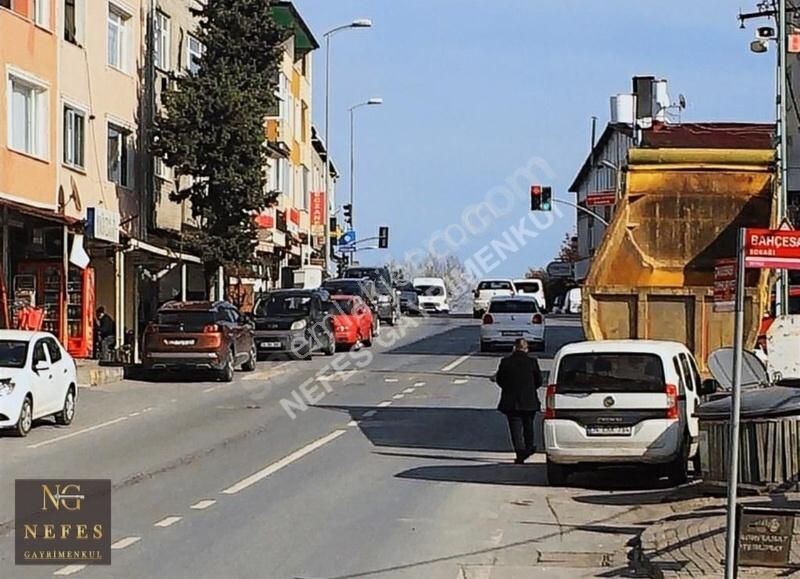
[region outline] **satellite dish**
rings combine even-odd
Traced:
[[[678,101],[679,106],[682,110],[686,108],[687,105],[685,96],[683,94],[679,94]]]
[[[731,390],[733,385],[733,371],[734,349],[729,347],[716,350],[709,355],[708,366],[715,380],[726,390]],[[755,388],[762,386],[768,386],[770,382],[768,376],[766,368],[753,352],[743,351],[742,366],[742,389]]]
[[[71,191],[71,195],[70,197],[74,202],[76,210],[80,212],[82,209],[82,202],[79,191],[78,186],[73,176],[70,176]]]

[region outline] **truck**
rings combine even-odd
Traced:
[[[673,340],[686,344],[695,355],[704,376],[708,376],[707,355],[719,347],[732,346],[734,327],[732,308],[714,307],[714,269],[721,261],[735,258],[737,234],[739,227],[774,227],[774,151],[770,149],[737,149],[633,148],[628,153],[628,161],[622,176],[617,209],[591,265],[582,290],[582,324],[586,338],[594,340],[631,338]],[[745,346],[752,350],[758,337],[762,316],[768,304],[769,273],[765,270],[748,270],[746,277],[745,317]]]

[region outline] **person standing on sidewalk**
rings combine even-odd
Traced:
[[[96,311],[96,329],[97,337],[100,349],[100,361],[109,361],[111,350],[113,349],[115,341],[115,326],[114,321],[109,314],[105,313],[105,308],[101,306]]]
[[[534,437],[534,422],[535,414],[540,408],[537,391],[543,382],[540,368],[537,359],[528,355],[528,342],[522,338],[515,340],[513,351],[510,355],[502,359],[494,380],[501,389],[501,393],[498,410],[507,416],[511,438],[516,455],[515,464],[521,464],[535,452]]]

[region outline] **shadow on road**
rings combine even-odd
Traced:
[[[478,340],[478,326],[473,325],[455,326],[445,331],[390,350],[384,353],[399,355],[433,355],[454,356],[466,354],[477,348]]]
[[[441,465],[412,468],[397,474],[396,478],[444,482],[502,485],[531,486],[547,486],[544,465],[533,464],[517,465],[510,463],[499,463],[497,464],[469,465]]]

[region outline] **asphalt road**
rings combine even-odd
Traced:
[[[658,512],[661,492],[637,487],[631,474],[612,474],[586,488],[547,488],[540,454],[524,466],[513,465],[504,417],[495,411],[497,387],[489,381],[501,354],[477,354],[479,323],[468,318],[405,319],[399,328],[385,329],[378,344],[355,355],[344,353],[309,361],[261,361],[255,373],[238,373],[233,384],[170,379],[157,383],[129,381],[80,391],[77,420],[65,429],[44,421],[25,439],[0,436],[0,474],[4,491],[0,496],[0,577],[224,578],[339,579],[363,577],[475,579],[544,576],[593,576],[597,568],[624,567],[625,542]],[[101,478],[112,479],[112,566],[15,566],[13,559],[13,480],[50,477]],[[548,321],[548,350],[542,358],[545,371],[556,348],[582,337],[576,319],[552,319]]]

